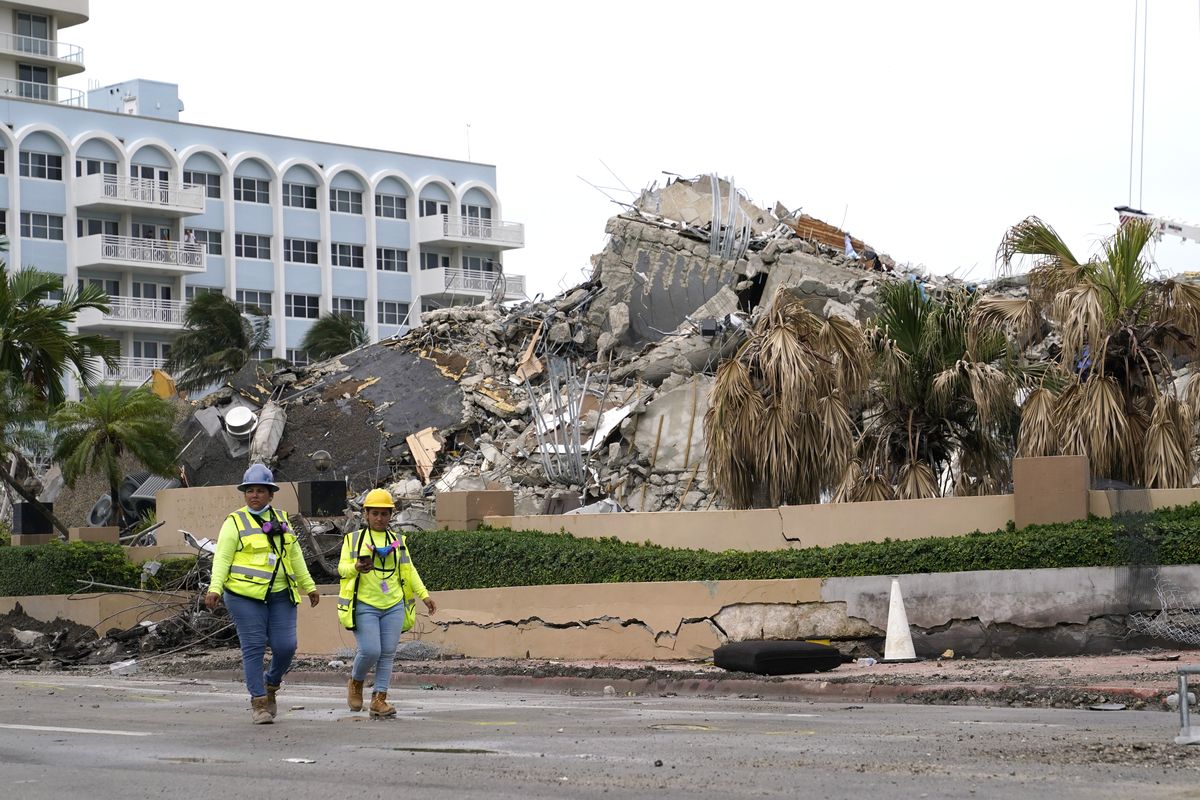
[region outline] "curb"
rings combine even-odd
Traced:
[[[896,703],[909,702],[938,705],[981,704],[995,702],[1032,705],[1074,696],[1103,697],[1109,702],[1143,703],[1152,708],[1161,703],[1172,688],[1128,685],[1034,685],[1019,683],[987,683],[885,684],[807,680],[732,678],[713,679],[689,677],[621,678],[443,673],[420,673],[397,671],[392,674],[391,686],[403,688],[522,691],[536,693],[570,693],[604,695],[608,686],[621,696],[652,695],[716,696],[748,697],[819,702]],[[345,671],[296,671],[291,674],[291,682],[342,686],[346,680]],[[241,670],[215,670],[193,673],[188,677],[241,682]]]

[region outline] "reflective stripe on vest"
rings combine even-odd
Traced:
[[[261,527],[253,524],[253,520],[243,511],[240,510],[233,513],[240,519],[242,524],[239,533],[239,538],[243,538],[253,535],[263,535],[263,531]]]
[[[339,608],[351,606],[352,602],[352,598],[343,598],[339,597],[338,602]]]
[[[235,565],[230,567],[229,572],[232,574],[236,574],[268,580],[272,579],[272,572],[260,570],[249,567]]]

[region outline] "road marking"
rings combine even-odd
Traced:
[[[69,733],[96,734],[130,736],[150,736],[154,734],[147,732],[135,732],[101,729],[89,729],[81,728],[8,724],[0,723],[0,728],[22,730]]]
[[[952,724],[965,725],[1011,726],[1056,728],[1071,727],[1066,724],[1052,723],[1008,721],[996,721],[968,720],[966,721],[956,721]]]

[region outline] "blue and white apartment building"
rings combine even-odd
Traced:
[[[110,313],[88,312],[76,320],[79,328],[121,341],[120,365],[107,379],[138,385],[168,356],[188,301],[201,292],[222,292],[245,309],[255,305],[271,313],[272,345],[256,356],[308,363],[299,343],[316,318],[328,312],[345,311],[363,320],[373,341],[418,325],[421,311],[500,296],[510,300],[525,297],[523,277],[501,274],[502,252],[524,246],[523,225],[503,220],[493,166],[179,122],[181,106],[177,85],[138,79],[84,92],[59,85],[59,79],[84,71],[82,50],[59,40],[59,31],[88,20],[88,0],[62,0],[35,4],[0,2],[0,231],[10,238],[8,261],[62,274],[67,285],[100,284],[112,298]]]

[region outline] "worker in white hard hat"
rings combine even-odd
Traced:
[[[375,667],[374,693],[368,710],[371,718],[395,717],[397,709],[386,701],[399,636],[414,625],[416,599],[422,599],[430,614],[436,613],[437,604],[429,594],[411,560],[403,534],[390,531],[389,527],[394,511],[394,501],[387,490],[377,488],[368,493],[363,502],[366,525],[345,535],[338,567],[341,580],[338,604],[339,623],[355,633],[358,648],[347,689],[347,703],[352,712],[363,709],[363,685],[369,671]]]
[[[235,624],[242,652],[245,682],[251,698],[253,724],[271,724],[277,713],[276,694],[289,667],[297,647],[297,609],[302,591],[313,607],[319,603],[319,596],[285,512],[272,507],[273,496],[279,488],[270,470],[260,463],[247,469],[238,488],[244,495],[246,505],[230,514],[221,528],[213,561],[212,577],[204,603],[210,610],[216,608],[222,597]],[[270,665],[264,675],[264,655],[268,645],[272,653]]]

